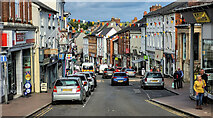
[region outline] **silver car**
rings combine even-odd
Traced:
[[[87,79],[91,86],[91,91],[94,91],[95,85],[95,81],[91,74],[88,72],[79,72],[76,74],[84,74],[87,78]]]
[[[86,91],[87,98],[90,94],[91,96],[91,86],[85,74],[71,74],[73,75],[69,75],[69,77],[79,77],[82,83],[85,85],[84,88]]]
[[[164,89],[164,79],[162,74],[158,72],[147,72],[144,77],[143,76],[141,82],[140,80],[141,86],[141,88],[147,89],[145,88],[149,87],[161,87],[159,88]]]
[[[135,70],[131,69],[125,69],[126,75],[130,77],[135,77],[136,75],[136,74]]]
[[[70,100],[74,101],[76,100],[81,102],[81,104],[85,104],[84,103],[86,100],[86,92],[84,88],[84,86],[81,81],[80,78],[76,78],[70,77],[72,78],[67,77],[69,78],[63,78],[56,80],[52,94],[52,103],[55,104],[57,100],[58,101],[65,100]]]

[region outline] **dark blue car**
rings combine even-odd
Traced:
[[[122,84],[129,85],[129,79],[125,72],[115,72],[113,75],[112,79],[111,80],[111,84],[112,86],[118,84]]]

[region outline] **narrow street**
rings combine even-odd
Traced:
[[[65,101],[61,102],[56,105],[51,105],[40,111],[34,114],[33,116],[177,116],[181,114],[177,112],[167,108],[165,108],[161,106],[155,106],[155,104],[149,101],[148,100],[147,94],[153,98],[157,97],[161,97],[174,95],[176,94],[171,93],[166,90],[154,90],[156,89],[148,90],[144,90],[140,88],[139,83],[140,78],[130,78],[130,85],[128,86],[111,86],[110,83],[110,79],[102,79],[99,74],[97,77],[98,85],[98,86],[92,94],[91,96],[87,98],[87,102],[83,105],[81,105],[77,102],[73,102]]]

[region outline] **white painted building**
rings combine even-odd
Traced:
[[[84,57],[83,61],[86,62],[89,58],[89,46],[88,37],[84,37],[83,40],[83,59]]]

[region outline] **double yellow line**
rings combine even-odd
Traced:
[[[50,106],[42,110],[37,114],[33,117],[36,118],[38,118],[44,115],[48,112],[53,109],[51,104]]]
[[[184,114],[185,113],[178,112],[169,108],[166,107],[162,105],[160,105],[149,100],[144,100],[147,102],[154,105],[159,107],[171,113],[181,117],[186,117],[184,118],[188,117],[190,117]]]

